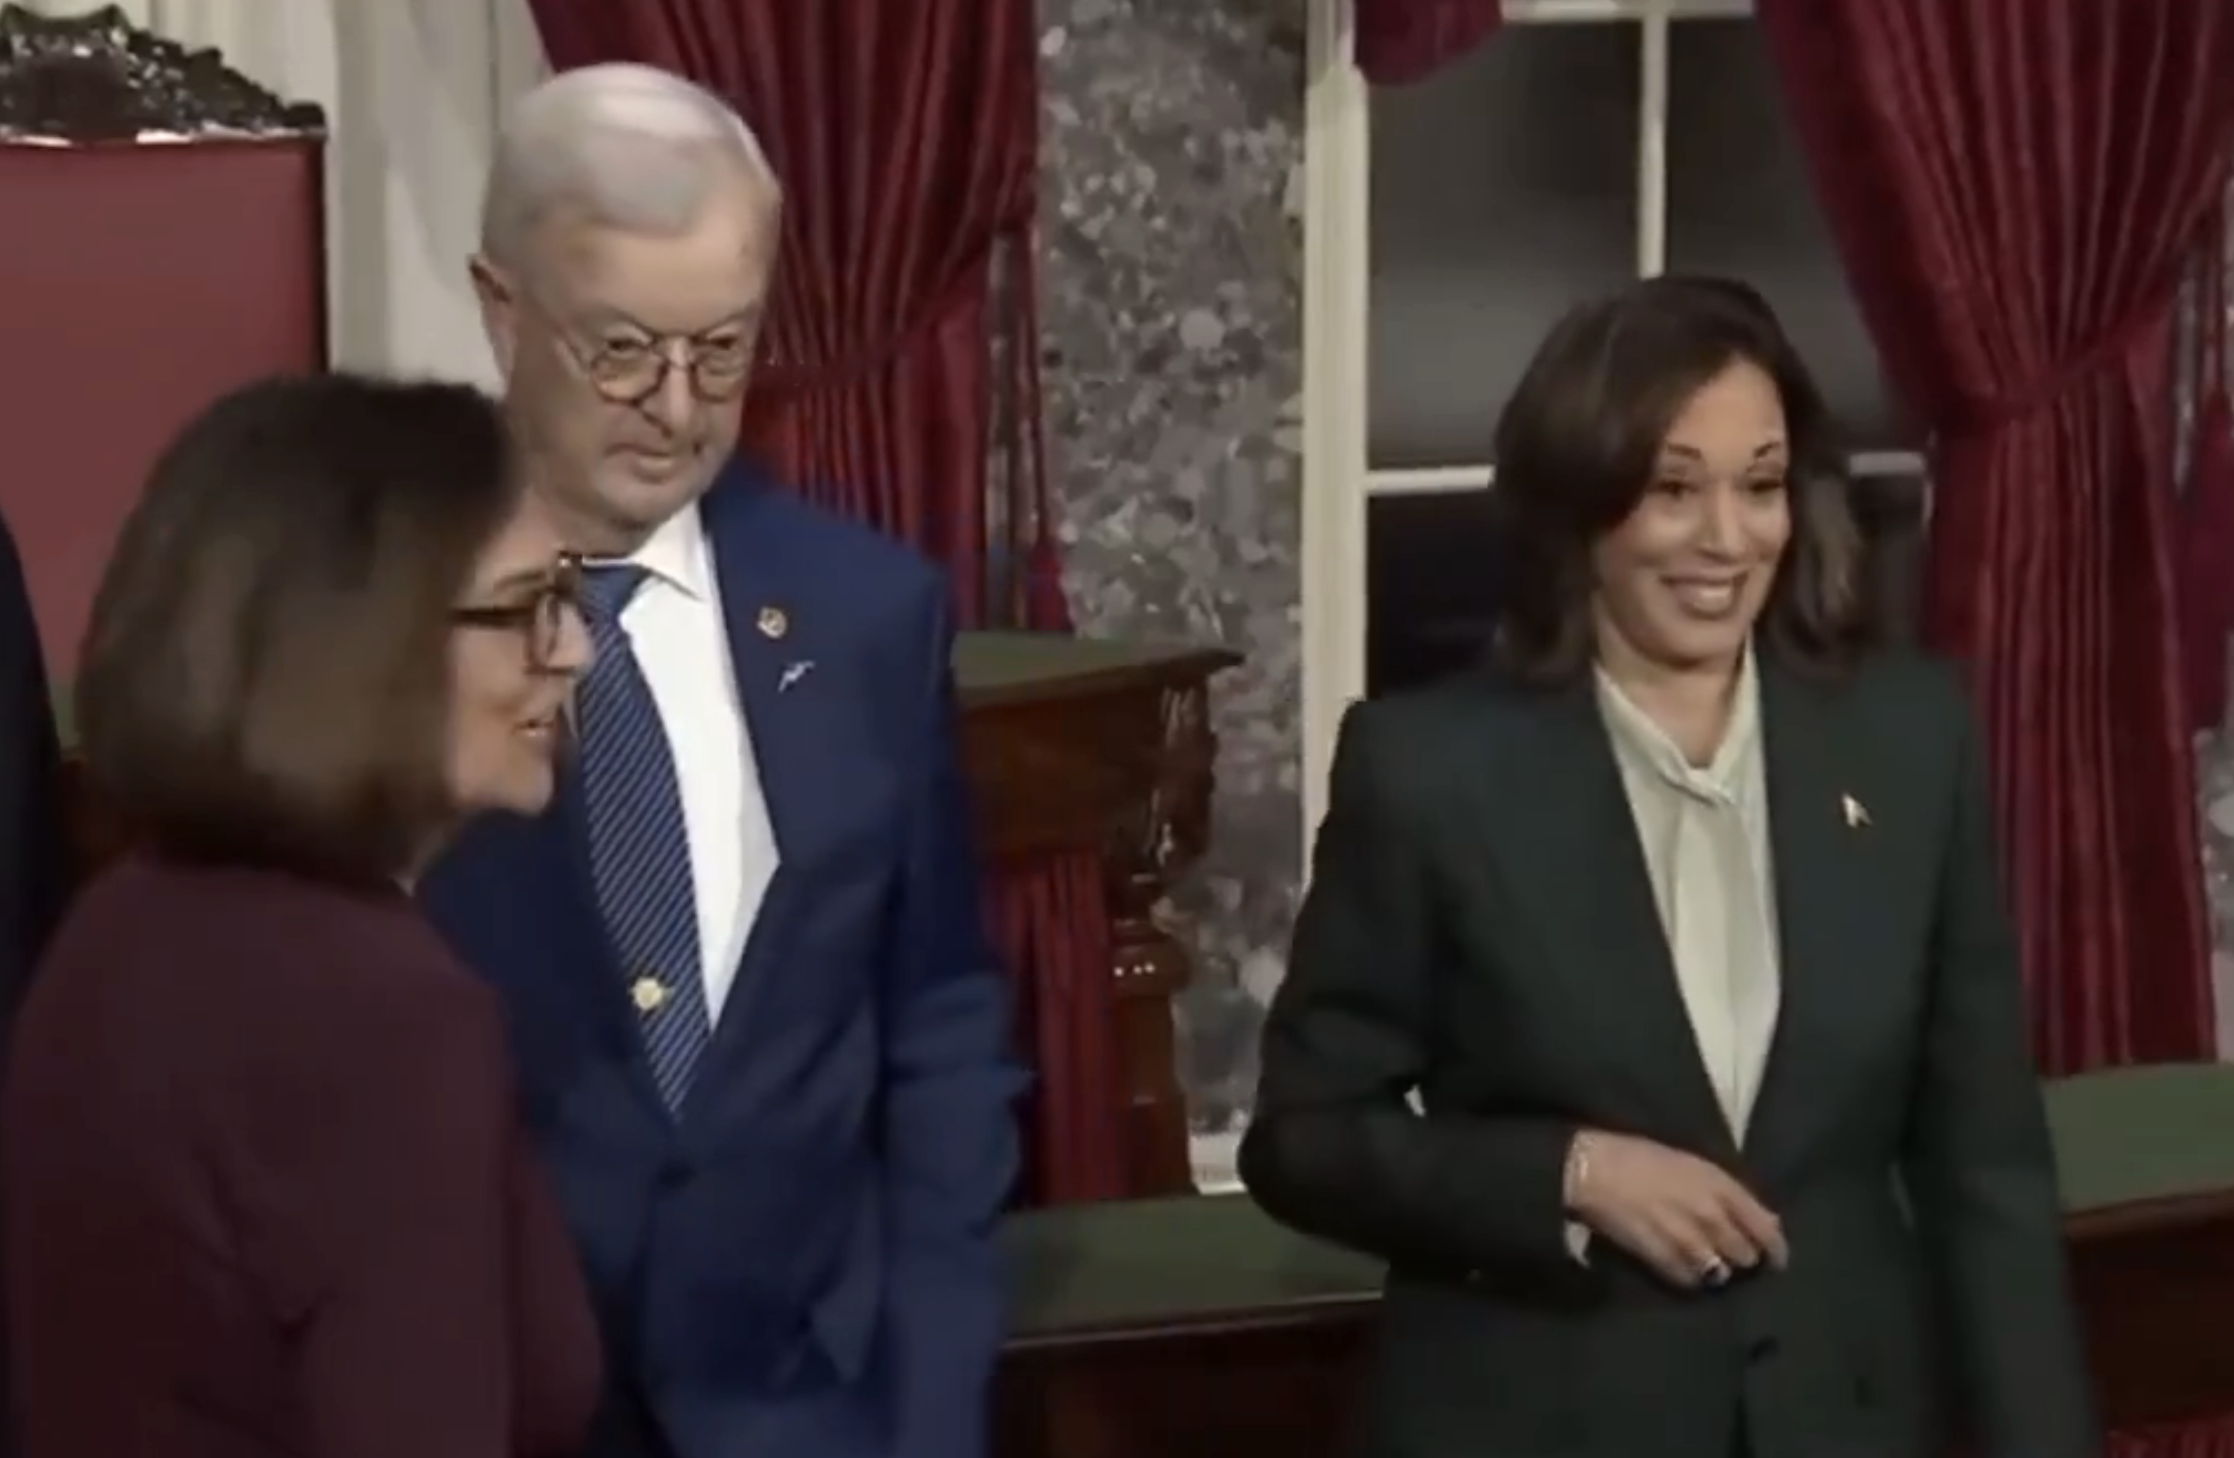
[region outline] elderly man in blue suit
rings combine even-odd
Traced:
[[[714,96],[642,66],[598,66],[561,74],[520,100],[501,130],[472,274],[529,464],[528,488],[584,556],[583,608],[598,656],[580,690],[577,749],[560,800],[545,817],[471,826],[422,879],[423,904],[507,1005],[527,1113],[572,1227],[600,1314],[613,1385],[592,1458],[981,1458],[1003,1296],[992,1237],[1017,1161],[1004,985],[985,942],[957,750],[948,589],[940,574],[895,544],[804,504],[732,457],[779,232],[781,190],[748,127]]]

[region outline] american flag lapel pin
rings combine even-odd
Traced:
[[[1850,794],[1841,794],[1841,808],[1844,821],[1849,830],[1870,827],[1871,819],[1868,810],[1860,801]]]

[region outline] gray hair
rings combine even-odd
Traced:
[[[535,228],[555,207],[575,206],[599,222],[633,232],[672,233],[687,227],[724,176],[742,176],[765,192],[771,207],[780,200],[780,186],[757,138],[739,115],[712,92],[671,73],[637,64],[608,63],[561,72],[521,97],[504,118],[497,137],[482,210],[481,250],[491,262],[510,268],[521,266]]]

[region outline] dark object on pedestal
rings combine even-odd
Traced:
[[[0,304],[18,338],[38,343],[0,355],[0,392],[9,400],[10,454],[0,499],[22,549],[49,669],[58,682],[70,679],[89,604],[115,533],[158,453],[182,424],[220,394],[261,376],[322,369],[328,352],[324,232],[324,118],[318,106],[284,101],[230,68],[216,51],[188,48],[131,25],[118,7],[53,18],[10,4],[0,9],[0,190],[8,199],[7,227],[0,229]]]
[[[120,6],[110,5],[81,14],[49,17],[17,3],[0,7],[0,138],[78,144],[107,141],[132,142],[154,132],[174,141],[188,138],[319,137],[326,132],[324,113],[316,104],[287,102],[230,68],[215,49],[192,49],[133,25]]]
[[[1339,1458],[1367,1357],[1381,1273],[1375,1262],[1283,1231],[1239,1195],[1034,1212],[1014,1218],[1009,1234],[1022,1297],[998,1392],[995,1458],[1217,1458],[1261,1454],[1290,1458]],[[2186,1427],[2234,1431],[2234,1348],[2221,1331],[2234,1293],[2234,1070],[2231,1066],[2119,1070],[2050,1087],[2074,1276],[2105,1418],[2116,1432],[2166,1438]]]

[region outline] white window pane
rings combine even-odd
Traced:
[[[1670,68],[1668,262],[1669,270],[1736,276],[1756,285],[1778,310],[1858,452],[1915,448],[1920,435],[1898,416],[1835,254],[1757,29],[1749,20],[1680,21],[1671,27]]]
[[[1635,260],[1639,34],[1636,26],[1624,23],[1508,27],[1469,56],[1415,86],[1377,90],[1372,97],[1369,463],[1379,469],[1478,463],[1487,458],[1494,417],[1540,338],[1567,307],[1633,277]]]
[[[1428,682],[1481,662],[1503,589],[1491,491],[1485,490],[1409,493],[1369,498],[1367,505],[1367,693],[1376,695]]]

